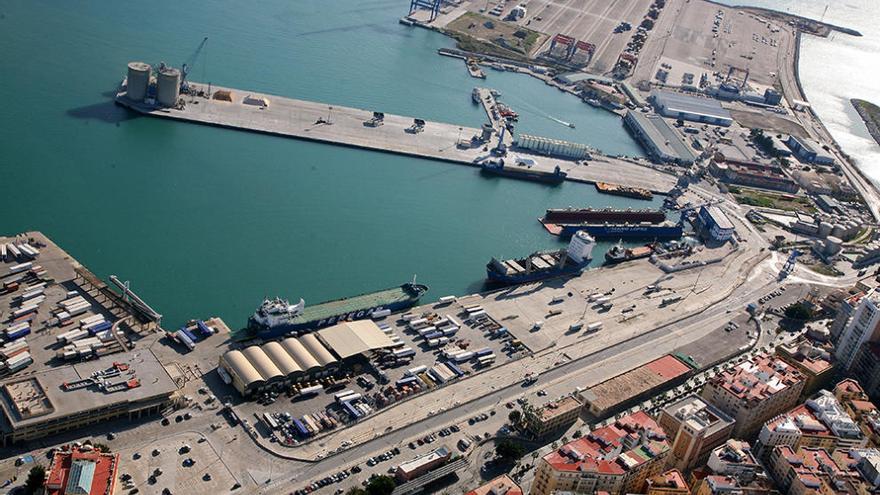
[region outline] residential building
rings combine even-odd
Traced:
[[[850,368],[861,345],[866,342],[876,342],[880,333],[880,292],[874,290],[862,297],[852,316],[847,322],[840,334],[836,347],[835,357],[840,368],[846,370]]]
[[[814,397],[790,411],[771,420],[762,427],[758,440],[758,456],[765,461],[772,452],[774,447],[786,445],[795,451],[801,448],[823,449],[830,452],[840,449],[860,448],[866,445],[867,439],[857,424],[848,414],[831,392],[823,390]]]
[[[80,448],[74,447],[69,450],[59,450],[54,452],[44,485],[45,495],[84,495],[93,494],[110,495],[114,493],[120,454],[102,453],[87,446]]]
[[[880,411],[869,399],[865,392],[857,381],[850,379],[846,379],[835,385],[834,392],[835,396],[849,415],[859,426],[863,435],[868,439],[868,445],[875,448],[880,447]]]
[[[872,342],[864,342],[860,347],[855,356],[849,368],[849,374],[855,378],[863,386],[866,395],[880,399],[880,343]]]
[[[647,495],[689,495],[690,491],[689,487],[684,478],[681,472],[676,469],[673,469],[647,479]]]
[[[704,478],[695,486],[693,491],[694,495],[777,495],[779,492],[774,489],[772,484],[767,480],[757,480],[747,483],[741,481],[735,477],[731,476],[717,475],[709,475]]]
[[[716,375],[705,386],[701,395],[706,401],[731,416],[736,422],[732,436],[738,438],[746,438],[757,433],[766,421],[792,408],[796,404],[805,383],[804,376],[795,368],[779,358],[765,354],[760,354]]]
[[[683,471],[688,471],[707,460],[712,450],[726,441],[734,429],[735,421],[725,413],[707,403],[700,397],[691,395],[665,408],[660,412],[658,423],[670,439],[671,448],[668,465]]]
[[[429,453],[417,457],[409,461],[401,463],[397,468],[395,474],[398,481],[403,482],[410,481],[439,467],[444,464],[451,458],[452,452],[446,446],[442,446]]]
[[[505,474],[490,481],[466,493],[466,495],[523,495],[523,492],[520,486],[507,475]]]
[[[763,469],[754,456],[749,443],[741,440],[730,439],[722,445],[715,448],[711,453],[707,462],[707,466],[714,474],[721,475],[731,476],[741,481],[750,482],[763,472]]]
[[[834,375],[834,368],[831,361],[831,351],[814,344],[805,338],[790,343],[777,346],[776,351],[777,355],[785,361],[793,366],[804,375],[805,379],[803,394],[809,396],[829,385]]]
[[[566,491],[577,493],[590,493],[605,491],[614,494],[638,492],[644,487],[647,479],[660,473],[665,465],[669,448],[665,434],[651,417],[642,411],[622,417],[611,424],[594,430],[587,435],[568,443],[541,458],[538,464],[530,493],[534,495],[546,495]]]
[[[836,348],[839,343],[844,330],[853,314],[860,303],[861,299],[865,296],[865,292],[858,291],[854,294],[849,295],[841,300],[839,305],[836,309],[836,313],[829,328],[832,343],[834,343]]]
[[[563,431],[575,423],[579,416],[582,404],[573,396],[568,396],[545,404],[539,408],[525,407],[523,417],[525,429],[533,438],[542,438],[554,433]]]
[[[852,451],[842,451],[833,457],[823,449],[802,448],[795,451],[787,446],[775,447],[771,459],[771,469],[778,484],[792,495],[819,494],[831,494],[866,493],[873,492],[875,486],[862,472],[876,473],[877,451],[856,450]]]

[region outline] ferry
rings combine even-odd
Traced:
[[[505,285],[513,285],[531,282],[565,274],[579,272],[589,264],[592,258],[592,250],[595,245],[595,240],[585,232],[581,231],[574,234],[567,249],[555,251],[542,251],[536,252],[524,258],[505,260],[501,260],[494,258],[486,265],[487,277],[489,281]]]
[[[429,289],[427,285],[417,284],[414,280],[398,287],[322,303],[314,306],[307,306],[302,298],[295,305],[282,298],[265,299],[248,321],[247,327],[233,336],[234,340],[243,340],[254,337],[271,338],[293,333],[297,335],[345,321],[369,318],[375,311],[388,310],[392,312],[414,306]]]

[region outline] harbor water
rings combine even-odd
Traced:
[[[0,161],[5,207],[0,219],[0,232],[42,231],[102,278],[115,273],[165,316],[165,327],[172,328],[190,318],[218,315],[238,327],[265,296],[305,297],[307,304],[397,285],[413,277],[433,287],[427,299],[481,290],[487,261],[493,256],[518,257],[538,249],[563,247],[536,222],[546,208],[573,206],[615,207],[659,205],[659,199],[646,202],[598,194],[591,185],[565,184],[556,188],[513,180],[481,177],[476,169],[431,161],[141,117],[113,105],[110,99],[130,60],[179,65],[187,60],[205,35],[210,38],[189,78],[263,92],[474,126],[483,122],[484,112],[470,101],[473,85],[499,88],[505,101],[521,114],[519,128],[524,132],[586,143],[612,154],[642,155],[617,118],[526,76],[489,71],[486,82],[469,78],[461,61],[437,55],[436,50],[452,43],[440,34],[397,24],[407,5],[398,1],[266,2],[255,8],[224,0],[203,8],[167,1],[149,3],[87,2],[72,8],[55,2],[13,0],[0,6],[0,50],[5,64],[0,91],[7,96],[0,125]],[[602,243],[594,252],[598,263],[609,243]],[[552,119],[575,123],[574,130]]]

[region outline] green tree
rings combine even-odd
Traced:
[[[43,487],[46,476],[46,469],[41,465],[35,465],[29,472],[25,484],[25,494],[35,494]]]
[[[346,495],[365,495],[367,494],[366,490],[363,489],[359,487],[356,486],[351,488],[346,492]]]
[[[798,303],[794,303],[788,306],[784,311],[786,317],[793,320],[804,321],[811,319],[813,315],[811,309],[803,303],[799,302]]]
[[[381,475],[375,477],[370,480],[366,488],[366,495],[390,495],[396,486],[394,479],[385,475]]]
[[[103,453],[109,453],[110,451],[110,447],[105,444],[99,443],[95,443],[92,445],[94,449],[99,451]]]
[[[519,423],[522,418],[522,413],[518,410],[513,410],[509,413],[508,418],[511,423],[515,425]]]
[[[505,462],[512,462],[517,460],[525,454],[525,449],[519,444],[508,439],[504,439],[497,443],[495,451],[496,456]]]

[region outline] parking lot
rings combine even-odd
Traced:
[[[525,354],[528,350],[517,344],[502,325],[478,305],[464,306],[457,302],[445,302],[417,308],[408,313],[377,321],[380,327],[397,345],[393,350],[375,352],[363,369],[344,371],[331,382],[326,380],[323,389],[317,382],[300,385],[299,389],[308,391],[307,397],[292,390],[263,394],[254,401],[237,407],[238,414],[255,425],[257,433],[265,440],[287,446],[296,446],[322,433],[337,429],[351,422],[362,419],[377,410],[414,395],[431,390]],[[352,442],[343,442],[343,448]]]

